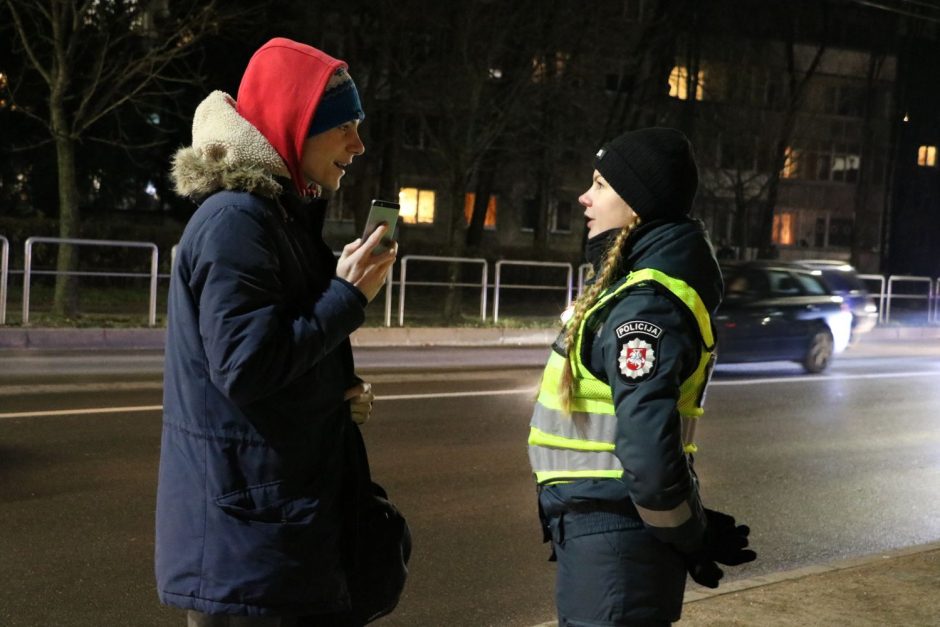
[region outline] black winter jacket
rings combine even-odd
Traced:
[[[697,325],[687,308],[657,284],[641,283],[626,290],[623,296],[587,321],[586,329],[594,329],[582,342],[582,360],[597,377],[611,385],[618,421],[615,451],[625,470],[623,480],[582,480],[543,488],[540,505],[549,517],[570,509],[591,510],[591,502],[604,511],[630,512],[632,503],[651,510],[669,510],[686,500],[692,503],[693,517],[677,529],[650,528],[659,538],[687,551],[698,547],[705,526],[696,480],[687,456],[682,452],[681,421],[676,407],[681,382],[690,376],[698,364],[702,339]],[[718,307],[723,290],[720,271],[702,223],[695,220],[645,222],[631,234],[624,246],[619,280],[613,284],[612,290],[633,270],[652,268],[684,281],[695,289],[712,315]],[[620,349],[615,331],[621,324],[634,321],[648,322],[663,329],[656,351],[656,367],[639,384],[621,374]],[[580,525],[582,532],[602,531],[633,525],[634,516],[598,515]]]

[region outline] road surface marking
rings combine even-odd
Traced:
[[[46,417],[114,413],[157,411],[162,411],[162,405],[115,407],[20,412],[0,413],[0,419],[8,419],[32,417]],[[537,390],[531,386],[526,388],[505,390],[456,392],[450,393],[437,393],[394,395],[385,395],[377,396],[375,400],[402,400],[440,398],[488,396],[493,396],[517,394],[530,394],[534,396]]]
[[[67,410],[38,411],[24,412],[0,413],[0,419],[7,419],[31,417],[43,417],[73,415],[81,415],[111,413],[140,412],[151,411],[162,411],[162,405],[152,405],[150,406],[139,406],[117,407],[75,409]]]
[[[836,375],[828,376],[804,376],[774,377],[724,381],[720,380],[712,381],[710,385],[719,386],[752,385],[779,383],[812,382],[827,382],[831,381],[940,376],[940,370],[911,372]],[[513,395],[518,394],[536,394],[538,389],[531,387],[513,389],[414,394],[386,395],[375,396],[377,401],[408,400]],[[161,405],[118,407],[22,412],[0,413],[0,419],[78,415],[84,415],[100,413],[112,413],[158,411],[163,410]]]
[[[400,400],[423,399],[441,398],[462,397],[487,396],[508,395],[530,393],[534,397],[538,390],[534,387],[528,387],[506,390],[484,391],[474,391],[443,393],[410,394],[394,395],[386,395],[376,396],[376,400]]]
[[[925,371],[886,373],[853,374],[835,375],[814,375],[779,377],[773,377],[733,380],[717,380],[713,379],[710,385],[751,385],[773,383],[812,382],[820,382],[863,379],[878,379],[935,376],[940,377],[940,369],[939,370]]]

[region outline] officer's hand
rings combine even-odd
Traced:
[[[705,512],[707,523],[702,548],[697,551],[683,555],[687,570],[695,582],[708,588],[717,588],[724,573],[718,564],[735,566],[756,560],[756,552],[747,548],[749,543],[748,537],[750,530],[746,525],[737,525],[733,516],[705,508]]]
[[[361,425],[368,421],[371,415],[374,398],[371,384],[366,382],[362,382],[357,385],[345,391],[344,400],[349,401],[352,420],[357,424]]]
[[[750,530],[747,525],[737,525],[733,516],[705,508],[705,513],[707,522],[702,551],[711,559],[721,564],[735,566],[756,560],[756,552],[747,548],[749,544],[748,538]]]
[[[687,571],[694,581],[702,586],[714,589],[719,586],[719,582],[724,574],[714,561],[710,559],[702,552],[683,555]]]
[[[372,301],[384,285],[387,275],[397,256],[397,243],[393,244],[387,252],[376,255],[371,254],[372,249],[379,244],[389,226],[383,224],[376,228],[370,236],[364,241],[358,238],[344,247],[337,264],[336,272],[337,276],[349,282],[362,292],[368,301]]]

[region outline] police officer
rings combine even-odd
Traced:
[[[620,135],[597,153],[591,186],[578,200],[584,206],[588,232],[586,255],[595,270],[594,280],[563,317],[565,323],[546,366],[530,427],[529,456],[539,489],[540,512],[557,561],[556,603],[560,625],[667,625],[680,618],[686,573],[703,586],[716,587],[723,573],[717,564],[734,565],[754,560],[757,554],[747,549],[749,529],[728,515],[703,508],[693,467],[694,435],[714,357],[715,339],[711,318],[721,299],[723,281],[703,224],[688,217],[697,187],[698,175],[690,143],[679,130],[650,127]]]

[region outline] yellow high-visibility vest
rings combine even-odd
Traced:
[[[695,421],[703,414],[704,394],[714,361],[715,341],[709,312],[697,292],[685,282],[654,269],[642,269],[629,274],[625,282],[602,295],[582,319],[573,349],[567,357],[571,362],[573,377],[573,397],[570,414],[565,411],[559,390],[565,357],[553,350],[543,373],[542,382],[530,425],[529,457],[537,482],[542,485],[588,478],[622,478],[624,468],[614,453],[617,421],[611,386],[594,376],[583,364],[581,357],[585,326],[590,317],[610,303],[624,291],[642,282],[654,282],[664,287],[688,308],[696,320],[702,341],[699,362],[695,370],[680,386],[677,408],[682,420],[682,440],[685,453],[697,452],[694,440]]]

